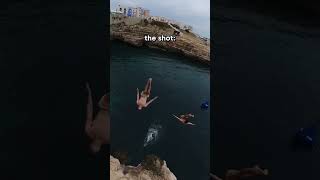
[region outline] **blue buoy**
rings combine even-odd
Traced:
[[[296,135],[296,137],[299,143],[300,144],[304,146],[312,147],[314,143],[314,139],[316,131],[316,128],[315,127],[311,127],[309,128],[300,128]]]
[[[205,101],[205,102],[201,104],[201,109],[206,110],[208,109],[209,105],[208,101]]]

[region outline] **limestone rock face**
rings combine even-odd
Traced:
[[[158,37],[162,35],[166,36],[170,36],[174,34],[174,29],[170,28],[162,28],[155,25],[149,25],[151,24],[145,25],[139,24],[131,25],[119,24],[110,26],[111,37],[110,38],[122,41],[130,44],[134,46],[146,46],[151,48],[155,48],[171,52],[175,52],[186,56],[206,64],[210,64],[210,43],[204,40],[192,33],[184,32],[180,36],[176,36],[176,41],[165,41],[145,42],[144,36],[147,35]]]
[[[177,179],[167,166],[165,161],[161,168],[161,174],[155,174],[155,173],[145,169],[140,165],[136,167],[132,166],[127,166],[120,164],[119,160],[115,158],[112,156],[110,156],[110,180],[177,180]]]

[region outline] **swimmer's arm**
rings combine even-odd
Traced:
[[[87,111],[87,115],[86,119],[85,130],[88,135],[90,134],[90,130],[92,125],[93,119],[93,106],[92,97],[91,90],[88,83],[87,82],[86,86],[88,93]]]
[[[180,122],[185,123],[185,120],[174,115],[172,115],[180,121]],[[188,123],[187,122],[187,124],[188,124]]]
[[[196,125],[190,122],[186,123],[189,125]]]
[[[175,115],[173,114],[174,117],[180,121],[183,122],[183,120]]]
[[[157,95],[156,97],[152,99],[147,103],[146,102],[146,107],[151,103],[159,97]]]
[[[140,101],[139,100],[139,89],[137,87],[137,97],[136,102]]]

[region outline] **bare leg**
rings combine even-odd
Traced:
[[[92,128],[93,120],[93,109],[92,96],[90,87],[88,83],[87,82],[86,86],[88,93],[87,111],[87,114],[85,127],[85,131],[88,136],[92,138],[93,136]]]
[[[151,91],[151,86],[152,78],[149,78],[145,87],[144,92],[148,93],[149,95]]]
[[[148,82],[149,84],[148,91],[147,91],[149,95],[151,93],[151,89],[152,79],[150,77]]]

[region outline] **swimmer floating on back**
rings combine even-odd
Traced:
[[[196,125],[188,121],[190,120],[188,120],[191,116],[193,119],[194,115],[190,113],[189,113],[190,114],[180,115],[180,117],[178,117],[175,115],[173,115],[174,117],[178,119],[178,120],[184,124],[192,125]]]
[[[148,102],[147,103],[147,99],[150,97],[151,92],[151,88],[152,78],[149,78],[144,90],[144,91],[141,92],[140,97],[139,96],[139,90],[137,87],[137,97],[136,104],[138,105],[138,109],[140,110],[144,107],[146,107],[151,103],[159,97],[157,96],[155,97]]]

